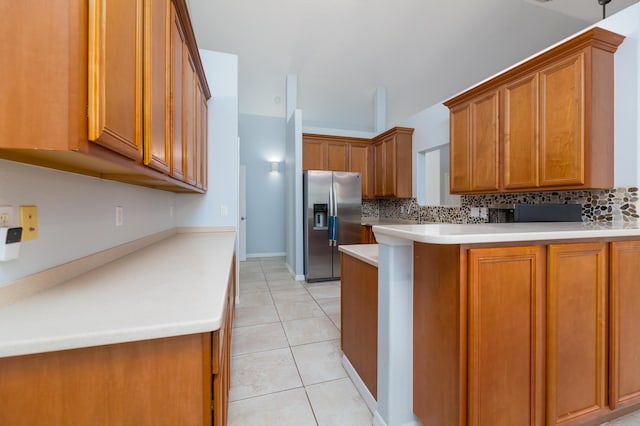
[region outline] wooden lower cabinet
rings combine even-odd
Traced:
[[[640,241],[618,241],[592,240],[565,244],[481,245],[444,245],[415,243],[414,248],[414,412],[424,425],[597,425],[640,408],[640,288],[637,276],[637,266],[640,262]]]
[[[610,296],[609,305],[610,309],[609,366],[609,402],[612,409],[621,408],[640,403],[640,287],[638,277],[638,266],[640,262],[640,241],[612,242],[610,250],[611,259],[610,268]]]
[[[361,228],[361,243],[364,244],[376,244],[377,242],[371,225],[362,225]]]
[[[230,273],[224,323],[220,330],[209,332],[21,356],[0,358],[0,425],[23,426],[45,425],[140,426],[209,425],[224,426],[227,422],[227,410],[230,379],[230,347],[235,299],[235,272]]]
[[[544,363],[544,314],[545,252],[543,247],[537,246],[473,249],[468,252],[468,308],[469,312],[468,347],[468,387],[469,425],[499,426],[522,425],[543,425]]]
[[[564,424],[571,421],[595,418],[607,412],[606,353],[607,346],[606,317],[607,287],[607,242],[549,245],[548,250],[548,299],[547,414],[547,425]]]
[[[377,399],[377,349],[378,307],[378,268],[346,254],[342,253],[341,258],[341,345],[343,352],[369,390],[373,397]]]
[[[212,363],[213,385],[213,425],[218,426],[227,425],[230,382],[231,360],[231,339],[235,308],[235,294],[236,290],[235,281],[235,266],[230,273],[226,307],[223,324],[219,330],[213,333],[213,359]],[[235,259],[232,264],[235,265]]]
[[[180,424],[211,425],[211,332],[182,336],[6,358],[0,360],[0,424],[17,426],[50,425],[175,425]]]

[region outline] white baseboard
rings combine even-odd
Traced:
[[[352,365],[346,356],[343,353],[342,362],[343,366],[348,376],[349,376],[368,407],[373,414],[374,412],[374,426],[375,424],[377,411],[377,402]],[[387,425],[384,422],[379,425]]]
[[[381,416],[378,411],[375,411],[373,415],[372,425],[375,426],[387,426],[387,424],[383,418]],[[423,426],[421,422],[420,422],[416,419],[415,421],[411,421],[403,424],[400,426]]]
[[[282,257],[286,256],[286,252],[270,252],[268,253],[247,253],[246,257],[249,258],[253,258],[272,257]]]
[[[305,276],[303,275],[296,275],[294,270],[292,268],[287,262],[286,264],[287,268],[290,274],[293,276],[295,281],[305,281]]]
[[[375,411],[373,417],[372,425],[375,426],[387,426],[385,421],[382,418],[378,412],[379,411]]]

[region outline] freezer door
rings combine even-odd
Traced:
[[[336,199],[338,231],[338,245],[345,244],[360,244],[361,240],[361,178],[360,173],[344,172],[333,172],[333,182],[335,191]],[[333,274],[336,278],[340,276],[340,258],[338,250],[336,246],[333,257]]]
[[[306,171],[303,176],[304,220],[304,257],[305,277],[307,281],[332,279],[333,275],[333,248],[329,244],[328,231],[327,227],[330,201],[329,194],[332,188],[332,172],[322,171]],[[327,216],[324,221],[316,219],[316,213],[322,215],[324,210]]]

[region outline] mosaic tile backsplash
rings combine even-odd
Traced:
[[[461,196],[461,206],[419,206],[415,198],[401,199],[363,200],[362,207],[362,217],[393,218],[407,220],[413,220],[419,223],[482,223],[488,220],[480,218],[471,218],[470,213],[472,207],[486,207],[519,204],[582,204],[582,222],[633,222],[639,219],[638,209],[639,191],[638,187],[622,187],[608,190],[536,192],[537,193],[518,193],[483,195],[467,195]]]

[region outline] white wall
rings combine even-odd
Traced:
[[[177,226],[237,226],[239,206],[239,158],[238,125],[238,59],[236,55],[205,50],[200,49],[200,54],[205,73],[211,92],[212,97],[208,100],[208,136],[209,140],[208,157],[208,192],[204,194],[177,194],[176,198]],[[222,207],[226,208],[226,214],[222,213]]]
[[[237,222],[238,191],[237,56],[205,51],[200,51],[213,97],[209,102],[209,191],[206,195],[182,194],[156,190],[7,161],[0,159],[0,205],[37,205],[39,210],[39,234],[38,239],[21,243],[19,259],[0,263],[0,287],[26,276],[109,248],[178,226],[235,226]],[[124,226],[115,227],[115,206],[124,207]],[[228,216],[221,217],[219,205],[228,205]]]
[[[404,127],[410,127],[415,129],[412,138],[412,168],[413,172],[412,181],[412,191],[414,198],[417,194],[417,180],[419,175],[422,176],[419,172],[420,168],[417,161],[419,152],[440,146],[449,144],[449,109],[440,103],[438,103],[414,115],[400,125]]]
[[[596,24],[601,27],[626,36],[615,55],[615,95],[614,115],[615,119],[614,152],[615,169],[614,178],[614,186],[635,186],[640,184],[640,2]],[[399,125],[416,128],[413,137],[413,196],[417,195],[418,164],[417,164],[418,152],[449,143],[449,111],[442,103],[438,103],[412,116]]]
[[[174,227],[176,219],[171,216],[171,207],[175,205],[175,193],[151,189],[7,161],[0,160],[0,205],[38,205],[39,234],[37,239],[21,243],[19,259],[7,262],[0,262],[0,287],[20,278],[70,261],[109,248]],[[124,207],[124,226],[115,227],[115,206]]]
[[[242,114],[239,118],[240,148],[240,163],[246,166],[246,214],[247,236],[247,253],[248,257],[257,256],[281,256],[285,254],[285,210],[286,206],[285,193],[285,171],[286,123],[284,118]],[[271,161],[280,161],[280,172],[276,173],[271,172]]]
[[[615,118],[614,128],[615,138],[614,161],[615,167],[614,184],[619,187],[640,185],[640,42],[640,2],[598,23],[597,26],[607,29],[627,37],[619,47],[615,55],[615,102],[614,106]]]

